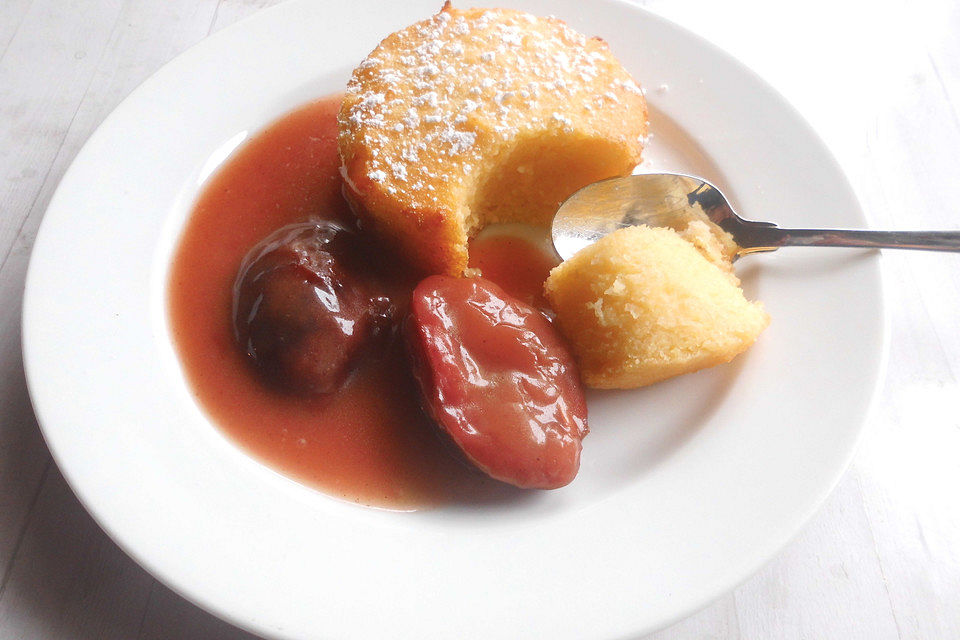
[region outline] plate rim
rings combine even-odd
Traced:
[[[53,458],[68,484],[84,508],[111,539],[129,556],[170,589],[215,615],[243,629],[270,637],[286,637],[274,627],[263,626],[225,610],[217,603],[185,587],[150,559],[140,555],[112,528],[104,515],[96,510],[87,498],[79,480],[73,477],[62,451],[58,449],[43,417],[45,411],[37,400],[39,381],[31,346],[33,330],[28,324],[28,313],[38,304],[34,299],[39,295],[35,286],[31,286],[37,267],[36,253],[31,251],[25,284],[21,317],[21,342],[24,369],[31,402],[44,440]],[[883,260],[877,257],[881,322],[879,353],[867,405],[860,418],[853,444],[846,452],[844,463],[838,468],[809,508],[797,518],[800,525],[785,539],[772,544],[773,551],[758,559],[753,566],[742,568],[736,582],[700,599],[654,627],[643,629],[644,634],[666,627],[698,610],[751,577],[799,534],[804,526],[821,508],[848,469],[865,434],[867,425],[876,407],[889,357],[890,321],[888,288],[890,279],[884,276]],[[113,122],[114,115],[142,93],[149,90],[155,77],[188,53],[194,55],[245,29],[247,24],[288,10],[290,6],[308,4],[311,0],[288,0],[257,12],[207,37],[185,50],[163,65],[137,86],[95,129],[73,160],[61,179],[48,205],[48,212],[58,203],[62,185],[68,182],[76,167],[84,161],[87,149]],[[627,0],[604,0],[607,5],[617,5],[646,19],[686,33],[711,49],[714,54],[729,59],[743,72],[750,74],[765,85],[806,129],[833,163],[831,169],[842,178],[856,201],[858,215],[868,220],[855,190],[831,150],[819,137],[802,113],[780,93],[778,89],[737,58],[705,37]],[[37,233],[34,247],[41,245],[48,227],[46,213]]]

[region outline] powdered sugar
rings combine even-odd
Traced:
[[[571,134],[581,113],[602,115],[614,105],[629,108],[623,92],[642,94],[641,90],[613,59],[602,41],[589,40],[557,20],[539,18],[520,12],[498,10],[445,11],[393,35],[359,65],[348,87],[341,124],[368,146],[383,150],[383,154],[371,152],[366,162],[367,177],[393,193],[420,193],[418,197],[436,198],[436,184],[448,188],[476,175],[476,166],[481,163],[477,142],[482,135],[506,142],[522,132],[551,127]]]
[[[464,152],[473,147],[476,140],[476,133],[467,131],[457,131],[452,128],[448,128],[441,133],[440,139],[450,145],[450,151],[454,154],[459,154]]]

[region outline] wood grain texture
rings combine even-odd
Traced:
[[[958,370],[960,338],[952,327],[960,316],[960,256],[889,251],[883,257],[891,335],[889,365],[862,446],[845,480],[800,537],[763,571],[735,592],[742,638],[960,638],[960,504],[953,489],[960,484],[960,435]],[[705,2],[647,2],[648,7],[693,29],[727,49],[770,81],[809,119],[842,164],[875,228],[910,229],[960,228],[960,212],[950,187],[960,155],[958,104],[960,97],[960,45],[955,36],[960,20],[957,3],[936,1],[880,3],[865,11],[858,3],[806,2],[783,15],[776,3],[705,4]],[[751,15],[751,25],[781,25],[777,28],[738,28],[729,14]],[[665,637],[686,638],[678,626]]]
[[[0,60],[0,87],[6,87],[0,107],[0,234],[0,284],[4,294],[0,317],[0,360],[5,364],[0,371],[0,409],[4,418],[0,424],[0,503],[4,516],[0,521],[0,568],[6,577],[9,563],[18,546],[27,514],[35,501],[42,473],[50,461],[30,412],[20,360],[20,295],[31,239],[22,230],[32,209],[38,221],[46,204],[37,201],[59,151],[117,17],[118,7],[105,2],[102,11],[80,26],[75,18],[58,11],[59,2],[36,0],[21,15],[11,14],[20,20]],[[37,68],[62,69],[59,76],[42,77]],[[92,56],[77,57],[76,52],[91,49]]]
[[[165,62],[209,33],[216,12],[217,0],[98,3],[92,16],[89,3],[35,0],[23,16],[0,63],[0,86],[16,88],[0,100],[0,201],[4,213],[0,219],[0,300],[0,416],[0,608],[0,638],[107,638],[156,637],[168,619],[176,621],[177,634],[169,637],[204,638],[217,633],[243,637],[232,627],[193,607],[162,587],[117,548],[87,516],[52,465],[30,409],[20,357],[20,307],[28,257],[40,220],[59,179],[91,132],[128,93]]]
[[[124,96],[164,62],[208,34],[271,4],[275,0],[3,0],[0,4],[0,639],[164,638],[243,640],[253,637],[196,608],[161,585],[119,550],[85,513],[51,462],[29,405],[19,348],[22,287],[31,245],[54,187],[87,137]],[[890,363],[866,436],[852,468],[816,517],[780,555],[738,589],[690,617],[650,636],[654,640],[768,638],[960,638],[960,463],[960,331],[960,256],[887,252],[883,259],[891,329]],[[960,228],[960,209],[953,195],[960,144],[960,6],[945,0],[894,1],[870,6],[814,0],[789,6],[757,1],[649,0],[640,4],[707,37],[760,73],[795,105],[823,137],[844,168],[875,228]]]

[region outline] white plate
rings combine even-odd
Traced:
[[[405,514],[351,506],[277,475],[236,448],[203,416],[186,387],[168,334],[164,290],[168,261],[179,231],[202,182],[243,139],[292,108],[314,97],[341,90],[352,67],[387,33],[434,12],[438,0],[395,3],[294,0],[218,33],[171,62],[133,93],[90,138],[53,197],[34,249],[24,305],[24,356],[34,405],[52,454],[82,502],[119,545],[169,586],[216,614],[262,635],[279,638],[620,638],[643,633],[690,613],[746,578],[788,541],[832,489],[853,453],[881,366],[886,344],[877,253],[808,249],[786,250],[740,262],[748,293],[765,301],[774,321],[756,346],[733,364],[633,392],[590,394],[591,425],[580,476],[570,487],[507,504],[457,505],[425,513]],[[635,77],[652,90],[655,165],[701,172],[722,186],[746,215],[796,226],[862,226],[865,220],[843,174],[813,132],[771,88],[721,51],[670,23],[621,2],[529,1],[502,3],[562,17],[580,31],[603,36]]]

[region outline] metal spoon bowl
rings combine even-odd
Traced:
[[[718,187],[701,178],[673,173],[651,173],[604,180],[582,188],[562,203],[554,218],[551,231],[554,247],[564,261],[587,245],[620,228],[637,225],[660,226],[682,230],[692,220],[701,220],[718,226],[732,238],[729,253],[736,258],[749,253],[775,250],[784,246],[820,246],[913,249],[960,252],[960,231],[884,231],[837,229],[786,229],[769,222],[748,221],[738,216]]]

